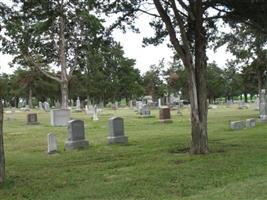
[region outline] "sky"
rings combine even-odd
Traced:
[[[150,18],[146,15],[141,15],[136,22],[137,27],[140,29],[140,34],[134,33],[130,31],[124,33],[120,30],[115,30],[113,33],[115,40],[119,42],[123,47],[126,57],[136,60],[136,64],[135,68],[137,68],[143,73],[147,71],[152,64],[158,64],[160,60],[165,59],[166,63],[171,61],[171,58],[173,54],[172,50],[167,47],[167,43],[169,39],[168,37],[166,42],[162,45],[156,46],[151,45],[146,47],[142,47],[142,43],[143,37],[153,36],[154,31],[149,25]],[[226,47],[220,47],[215,54],[212,50],[207,49],[207,55],[209,59],[208,62],[212,62],[215,61],[219,67],[223,68],[225,66],[226,60],[232,58],[231,54],[226,52]],[[6,73],[11,74],[16,68],[10,68],[8,64],[12,59],[12,56],[8,55],[4,55],[0,53],[0,73]],[[6,0],[0,0],[1,1],[8,1]]]

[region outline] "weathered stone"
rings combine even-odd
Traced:
[[[70,150],[85,148],[89,146],[89,142],[86,140],[85,139],[84,126],[84,122],[81,120],[72,120],[68,122],[68,138],[66,142],[65,143],[65,149]]]
[[[117,117],[113,117],[109,119],[109,131],[108,142],[109,144],[118,143],[126,143],[128,142],[128,138],[124,133],[124,127],[123,118]]]
[[[170,109],[169,107],[161,107],[159,113],[159,122],[166,123],[170,123],[172,122],[171,118]]]
[[[139,113],[141,118],[149,118],[154,116],[151,116],[151,112],[149,106],[147,105],[143,105],[141,109],[140,108],[140,113]]]
[[[256,120],[253,118],[249,119],[246,119],[246,127],[249,128],[257,126],[256,125]]]
[[[50,111],[51,121],[51,125],[54,126],[67,126],[68,124],[69,119],[70,121],[70,110],[66,109],[54,109]]]
[[[260,121],[262,122],[266,122],[267,120],[267,101],[266,90],[264,89],[262,89],[260,95],[260,103],[259,107],[260,111]]]
[[[44,109],[47,113],[50,109],[50,104],[47,102],[45,102],[43,103]]]
[[[57,152],[57,146],[56,137],[54,133],[49,133],[48,136],[48,154],[52,154]]]
[[[27,124],[30,125],[34,125],[39,124],[37,118],[37,113],[31,113],[27,114]]]
[[[241,129],[245,128],[245,124],[246,126],[245,121],[233,121],[231,122],[230,123],[230,128],[233,129]]]

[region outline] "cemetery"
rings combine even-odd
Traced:
[[[27,0],[0,0],[0,200],[70,200],[74,199],[105,200],[137,200],[141,199],[162,200],[237,200],[267,200],[267,28],[267,2],[263,0],[219,0],[213,1],[193,0],[60,0],[33,1]]]
[[[159,123],[160,116],[159,108],[153,107],[150,112],[156,118],[139,118],[133,108],[119,108],[116,112],[111,108],[104,108],[99,120],[95,121],[84,112],[77,112],[75,107],[71,110],[69,123],[65,126],[52,126],[50,113],[39,109],[32,109],[38,116],[39,125],[25,125],[25,119],[27,112],[16,109],[12,120],[4,119],[6,162],[6,168],[7,180],[5,185],[0,187],[0,199],[32,199],[80,199],[84,197],[91,199],[120,199],[139,199],[143,197],[151,199],[210,199],[224,199],[224,197],[235,199],[236,195],[241,199],[261,197],[266,197],[266,165],[267,161],[266,140],[266,123],[259,122],[259,111],[255,110],[252,105],[247,109],[238,109],[239,104],[233,104],[231,108],[221,105],[209,111],[209,142],[210,154],[203,156],[192,156],[188,150],[190,139],[189,107],[185,106],[181,109],[183,116],[177,115],[177,110],[171,110],[171,119],[174,123]],[[229,121],[238,121],[244,121],[244,126],[252,121],[256,122],[255,127],[232,130],[229,126]],[[72,141],[77,141],[83,147],[76,150],[72,150],[77,143]],[[201,175],[195,172],[201,170]]]

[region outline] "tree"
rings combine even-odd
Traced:
[[[95,4],[94,1],[59,0],[61,1],[53,0],[46,1],[38,0],[21,1],[13,0],[13,7],[5,6],[4,13],[2,19],[6,37],[1,39],[4,47],[1,51],[16,55],[15,62],[36,67],[40,70],[47,76],[61,84],[61,104],[62,108],[68,108],[68,83],[72,76],[73,72],[83,61],[83,53],[93,40],[97,39],[103,30],[100,20],[92,14],[91,14]],[[60,68],[60,76],[55,76],[47,71],[53,66]]]
[[[146,95],[150,95],[155,100],[165,95],[163,94],[166,93],[166,87],[164,83],[163,82],[163,74],[164,60],[161,60],[158,65],[151,65],[149,70],[143,75],[143,80],[144,94]]]
[[[210,103],[220,97],[224,95],[225,84],[225,80],[223,78],[223,70],[218,67],[215,63],[211,63],[207,65],[207,98],[208,98]]]
[[[5,158],[4,149],[3,132],[3,109],[2,98],[0,98],[0,183],[1,185],[4,181],[5,177]]]

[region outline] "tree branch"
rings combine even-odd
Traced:
[[[44,66],[44,64],[40,63],[36,63],[36,62],[31,56],[23,54],[23,57],[26,62],[34,66],[46,76],[49,78],[50,78],[60,83],[61,81],[61,79],[57,77],[52,75],[53,74],[50,74],[44,70],[43,71],[42,66]]]

